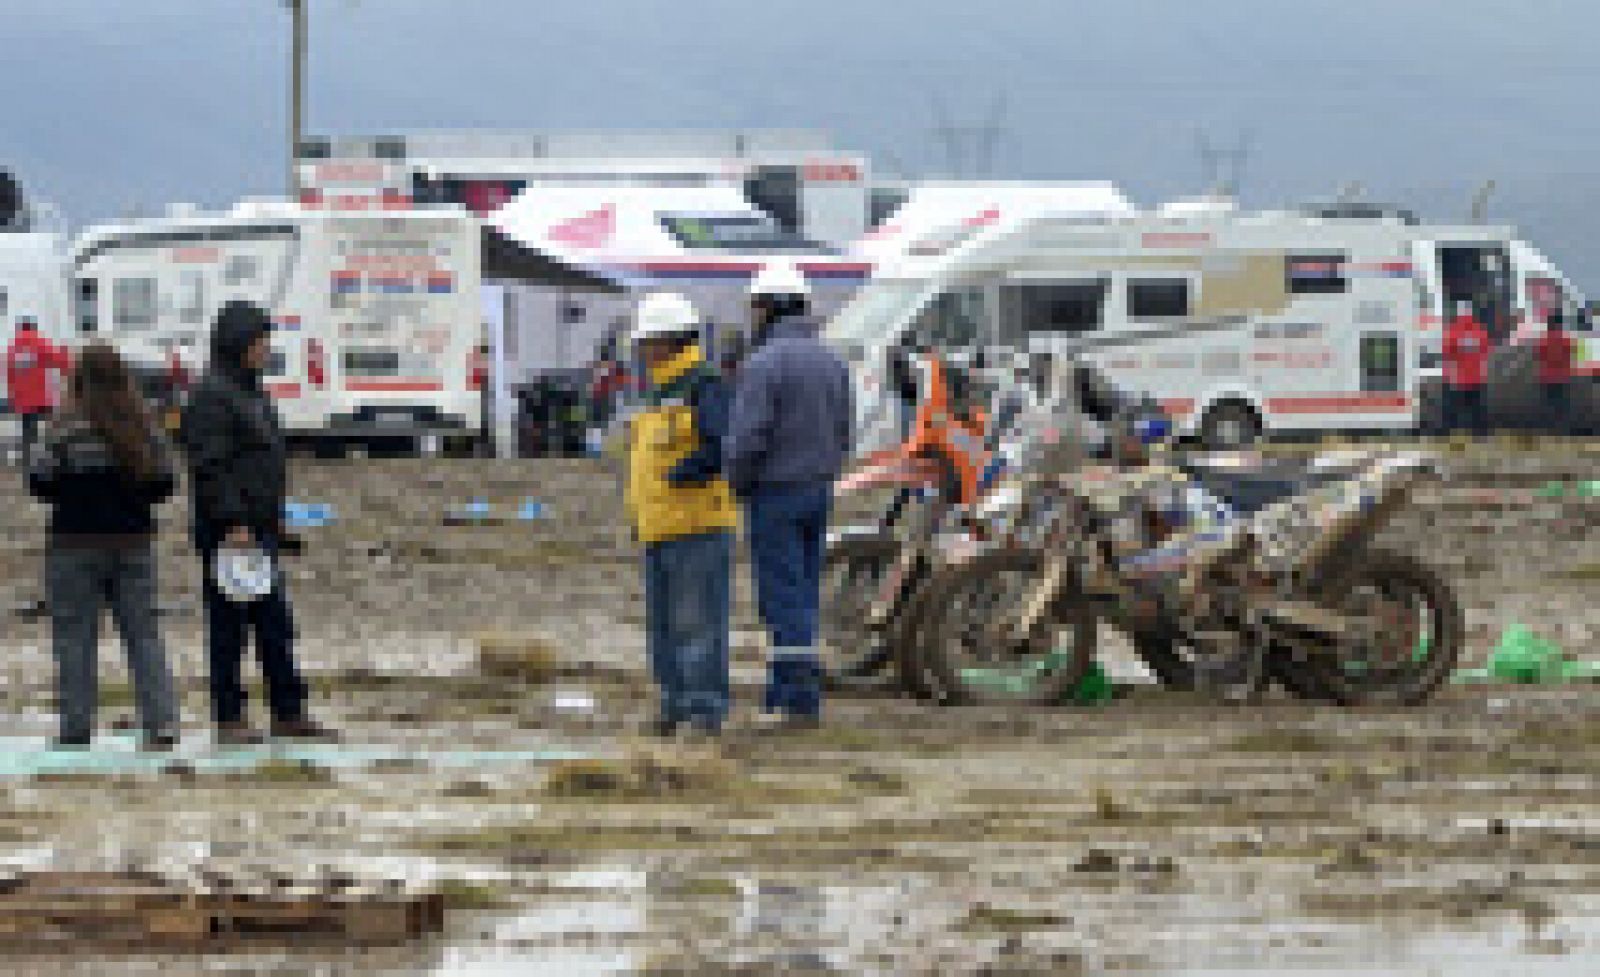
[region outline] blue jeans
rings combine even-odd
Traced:
[[[830,483],[812,485],[757,488],[747,500],[747,531],[760,614],[769,632],[772,658],[765,704],[767,709],[815,718],[821,711],[821,670],[815,647],[819,629],[821,583],[832,494]]]
[[[144,541],[116,547],[65,547],[52,541],[46,555],[48,604],[53,623],[53,648],[57,664],[61,735],[65,738],[92,736],[97,703],[97,647],[102,611],[107,604],[122,636],[133,681],[141,721],[147,734],[177,732],[179,713],[173,679],[156,618],[157,561],[151,543]]]
[[[728,712],[730,698],[729,657],[730,579],[733,534],[717,531],[648,544],[644,554],[647,649],[651,670],[660,692],[660,719],[672,722],[690,722],[714,730],[720,727]]]

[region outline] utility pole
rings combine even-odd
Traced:
[[[304,80],[307,45],[307,21],[306,0],[281,0],[291,11],[293,23],[290,108],[289,159],[289,190],[291,197],[298,197],[300,186],[298,171],[298,154],[303,138],[304,98]]]

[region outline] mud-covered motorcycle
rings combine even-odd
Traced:
[[[1053,477],[1024,476],[997,492],[973,514],[976,528],[966,554],[946,561],[924,588],[914,643],[947,701],[1061,702],[1092,665],[1101,623],[1122,631],[1166,685],[1194,685],[1226,700],[1250,699],[1274,678],[1297,696],[1348,703],[1416,703],[1426,698],[1446,678],[1460,653],[1464,630],[1457,598],[1440,574],[1407,555],[1379,547],[1374,537],[1432,468],[1429,459],[1415,454],[1373,453],[1323,456],[1310,464],[1215,458],[1133,468],[1098,466]]]

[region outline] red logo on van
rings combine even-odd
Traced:
[[[601,247],[611,240],[615,233],[615,207],[610,203],[599,209],[551,227],[547,237],[553,242],[567,245],[579,249],[593,249]]]
[[[861,169],[857,164],[845,162],[815,162],[804,165],[802,173],[806,182],[826,182],[849,183],[859,182],[861,178]]]

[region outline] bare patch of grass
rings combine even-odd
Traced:
[[[333,773],[328,767],[307,761],[295,761],[279,759],[270,759],[250,769],[228,773],[220,779],[230,783],[247,783],[271,785],[306,786],[320,786],[333,784],[335,780]]]
[[[1044,929],[1052,929],[1070,925],[1072,921],[1070,917],[1046,909],[1009,907],[980,902],[972,907],[959,923],[957,929],[969,933],[1013,933]]]
[[[1235,752],[1276,754],[1289,753],[1325,753],[1338,751],[1346,745],[1326,733],[1306,728],[1277,728],[1273,729],[1262,729],[1242,734],[1227,745],[1227,749]]]
[[[516,681],[526,684],[543,684],[554,680],[561,676],[560,656],[553,642],[544,636],[500,633],[484,633],[476,638],[479,670],[486,676]]]
[[[433,890],[442,898],[447,909],[466,910],[477,910],[492,909],[504,905],[507,901],[505,894],[500,888],[485,883],[463,879],[452,878],[443,880]]]
[[[634,800],[664,798],[720,798],[734,796],[746,791],[751,784],[730,760],[717,755],[663,750],[638,750],[617,759],[582,759],[559,761],[550,767],[544,789],[546,795],[557,798],[611,799]]]

